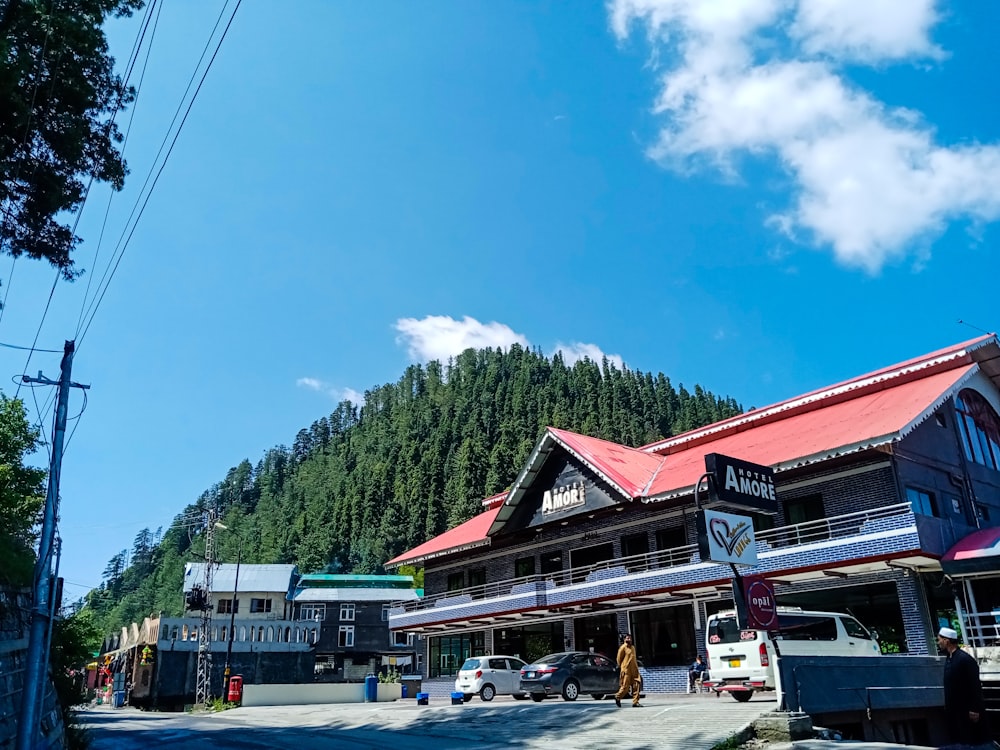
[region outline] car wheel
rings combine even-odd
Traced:
[[[480,692],[480,696],[483,701],[487,702],[492,701],[496,693],[495,688],[490,684],[488,684],[483,686]]]
[[[528,695],[524,693],[515,693],[511,696],[516,700],[524,700],[528,698]]]
[[[753,694],[754,691],[746,690],[744,691],[731,691],[730,693],[735,700],[739,702],[745,702],[749,701]]]
[[[467,703],[471,701],[473,697],[473,694],[463,694],[463,701]]]
[[[563,685],[562,696],[565,701],[575,701],[579,695],[579,686],[577,682],[573,680],[569,680]]]
[[[540,702],[543,700],[544,696],[541,694],[535,693],[531,693],[531,697],[534,702]]]
[[[605,696],[605,694],[599,693],[595,694],[592,694],[593,699],[596,700],[603,700]]]

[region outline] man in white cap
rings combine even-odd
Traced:
[[[978,663],[972,656],[959,648],[957,631],[952,628],[943,627],[938,631],[937,642],[939,647],[946,655],[943,682],[946,718],[950,740],[961,745],[977,745],[989,742],[984,710],[984,702]]]

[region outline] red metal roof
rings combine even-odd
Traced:
[[[716,452],[781,469],[803,465],[897,440],[926,418],[976,369],[981,356],[972,352],[991,344],[981,357],[995,357],[997,338],[992,334],[946,348],[764,408],[637,449],[551,427],[541,439],[519,481],[531,479],[557,443],[568,450],[630,497],[657,500],[687,494],[704,472],[704,454]],[[488,543],[491,526],[501,527],[525,489],[518,483],[502,503],[497,496],[488,499],[492,507],[472,519],[385,563],[392,566]]]
[[[704,454],[714,452],[738,457],[744,460],[781,469],[809,463],[897,439],[929,414],[930,410],[974,369],[976,365],[967,365],[893,387],[875,391],[790,416],[784,419],[752,426],[667,454],[664,465],[646,495],[653,497],[691,488],[704,472]]]
[[[659,456],[612,442],[550,427],[549,432],[566,448],[604,475],[630,497],[642,496],[654,475],[663,462]]]
[[[503,504],[496,504],[495,506],[475,516],[469,520],[388,561],[385,567],[414,563],[437,556],[443,553],[486,544],[488,540],[486,533]]]

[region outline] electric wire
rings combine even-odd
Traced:
[[[109,133],[116,117],[122,106],[124,94],[139,54],[142,40],[148,27],[152,5],[147,10],[145,23],[133,46],[122,89],[117,99],[106,128]],[[49,293],[48,298],[39,323],[32,346],[29,352],[22,372],[27,372],[31,358],[52,302],[53,296],[62,271],[57,269],[56,275]],[[80,205],[77,210],[72,232],[75,234],[94,179],[92,173]],[[15,395],[15,399],[19,396],[21,384],[19,383]],[[154,0],[154,4],[158,1]]]
[[[146,50],[146,54],[136,89],[135,99],[131,108],[128,122],[120,150],[121,159],[124,159],[125,153],[135,116],[139,96],[141,92],[159,22],[163,4],[153,0],[149,7],[149,13],[139,38],[137,49],[141,49],[142,42],[149,24],[149,19],[155,6],[156,15]],[[92,266],[96,269],[110,213],[111,207],[116,191],[111,189],[97,242]],[[81,327],[87,300],[95,274],[88,274],[87,285],[81,303],[81,309],[77,327],[77,336]],[[130,78],[131,68],[126,78],[126,85]]]
[[[89,310],[89,319],[77,336],[77,344],[80,345],[86,336],[113,278],[128,247],[153,192],[167,164],[200,91],[230,29],[241,4],[242,0],[237,0],[213,52],[189,101],[168,148],[158,169],[154,167],[169,137],[169,129],[154,162],[154,166],[148,175],[121,237],[114,252],[117,256],[106,282]],[[228,5],[228,0],[221,11],[194,73],[185,92],[186,96],[208,49]],[[171,126],[183,105],[183,97]],[[149,182],[155,169],[155,177]],[[141,197],[144,190],[146,198]],[[149,189],[145,190],[148,183]]]

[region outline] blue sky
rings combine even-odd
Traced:
[[[968,338],[996,328],[996,221],[1000,213],[999,63],[991,47],[1000,12],[993,3],[916,0],[617,0],[609,4],[546,2],[329,3],[316,0],[285,7],[243,3],[78,352],[73,379],[93,386],[66,451],[62,490],[63,571],[70,598],[99,583],[104,565],[144,527],[162,526],[243,458],[253,461],[335,407],[337,401],[396,378],[409,362],[451,355],[468,346],[523,344],[620,361],[759,406]],[[57,350],[78,332],[81,310],[91,301],[223,2],[164,6],[126,145],[131,181],[109,206],[106,186],[94,190],[83,212],[77,263],[88,275],[57,286],[37,346]],[[0,322],[0,342],[28,346],[36,334],[54,274],[47,266],[0,261],[6,308]],[[110,27],[113,52],[124,64],[139,26],[138,17]],[[59,354],[36,353],[26,372],[57,377]],[[3,349],[0,361],[13,379],[25,370],[26,352]],[[45,388],[34,392],[49,428]],[[74,392],[69,415],[79,414],[83,399]],[[105,237],[97,251],[104,211],[110,211]],[[35,418],[33,393],[21,390]]]

